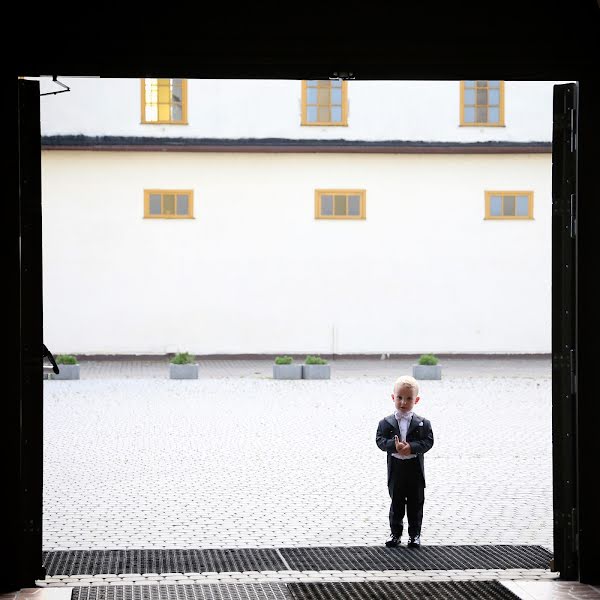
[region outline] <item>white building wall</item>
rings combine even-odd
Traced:
[[[256,138],[272,138],[381,141],[388,140],[456,142],[501,141],[551,141],[553,82],[505,82],[505,127],[460,127],[460,81],[348,81],[348,127],[301,126],[301,81],[279,80],[188,80],[188,125],[141,124],[141,85],[138,79],[59,78],[71,88],[71,92],[41,97],[42,135],[128,136],[237,139]],[[41,86],[44,91],[61,89],[47,79],[42,79]]]
[[[44,151],[42,158],[44,261],[44,342],[57,353],[92,354],[146,354],[187,351],[197,354],[313,353],[548,353],[551,348],[551,155],[477,155],[299,154],[102,152]],[[314,220],[315,188],[359,188],[367,190],[367,218],[363,221]],[[143,189],[194,189],[195,220],[143,219]],[[484,190],[534,190],[534,221],[484,221]],[[96,118],[106,124],[119,115],[108,112]],[[285,81],[273,84],[291,94]],[[128,117],[119,117],[123,134]]]

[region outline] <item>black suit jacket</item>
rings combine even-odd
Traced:
[[[433,433],[430,421],[414,413],[408,428],[406,441],[410,444],[412,452],[418,455],[415,459],[419,461],[424,483],[425,485],[424,453],[432,448],[434,441]],[[387,454],[388,482],[391,475],[391,461],[399,460],[391,455],[396,452],[394,437],[396,435],[401,438],[397,419],[394,414],[386,417],[379,422],[376,435],[376,442],[378,447]]]

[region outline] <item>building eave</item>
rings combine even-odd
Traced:
[[[402,140],[372,141],[265,138],[222,139],[212,138],[173,138],[109,136],[58,135],[56,136],[42,136],[41,141],[41,150],[82,151],[125,151],[148,152],[235,152],[258,153],[350,153],[421,154],[429,153],[440,154],[471,154],[552,153],[552,142],[509,142],[501,141],[467,142],[410,141]]]

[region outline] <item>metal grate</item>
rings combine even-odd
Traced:
[[[307,570],[451,570],[478,569],[548,569],[552,554],[540,546],[484,545],[455,546],[426,546],[416,549],[404,547],[392,548],[374,546],[285,548],[279,550],[291,569],[302,571]]]
[[[283,584],[196,584],[174,585],[129,585],[107,586],[74,587],[71,596],[71,600],[293,600],[293,597]]]
[[[43,562],[48,576],[62,575],[66,576],[112,574],[122,574],[227,572],[301,570],[453,570],[476,569],[548,569],[552,554],[541,546],[479,545],[458,546],[425,546],[419,549],[400,547],[394,549],[377,546],[283,548],[279,551],[275,549],[176,549],[166,550],[150,549],[128,550],[87,550],[43,552]]]
[[[518,600],[517,596],[497,581],[399,582],[376,582],[318,583],[291,583],[287,585],[295,600],[431,600],[435,599],[446,600]]]
[[[176,573],[266,571],[279,571],[287,568],[280,558],[276,549],[140,549],[138,550],[84,550],[43,552],[43,562],[48,576],[63,575],[67,576],[80,575],[119,574]]]

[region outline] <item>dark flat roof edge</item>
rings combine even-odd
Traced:
[[[308,354],[317,355],[331,360],[342,359],[365,359],[369,360],[380,359],[384,356],[388,359],[418,359],[422,354],[395,354],[391,353],[357,354],[338,354],[311,352],[301,353],[290,353],[282,352],[269,354],[262,353],[252,354],[194,354],[195,358],[199,360],[271,360],[278,356],[286,355],[298,359],[304,360]],[[514,359],[519,360],[540,359],[551,360],[551,353],[501,353],[497,354],[487,353],[434,353],[440,360],[449,359],[472,360],[507,360]],[[175,353],[165,354],[75,354],[78,360],[101,361],[130,361],[134,360],[155,361],[166,361],[173,357]]]
[[[522,142],[491,141],[481,142],[451,142],[392,140],[376,141],[350,140],[331,140],[268,138],[221,139],[213,138],[172,138],[109,136],[58,135],[60,136],[41,136],[41,146],[44,150],[138,151],[229,152],[331,152],[398,153],[551,153],[553,143],[540,141]]]

